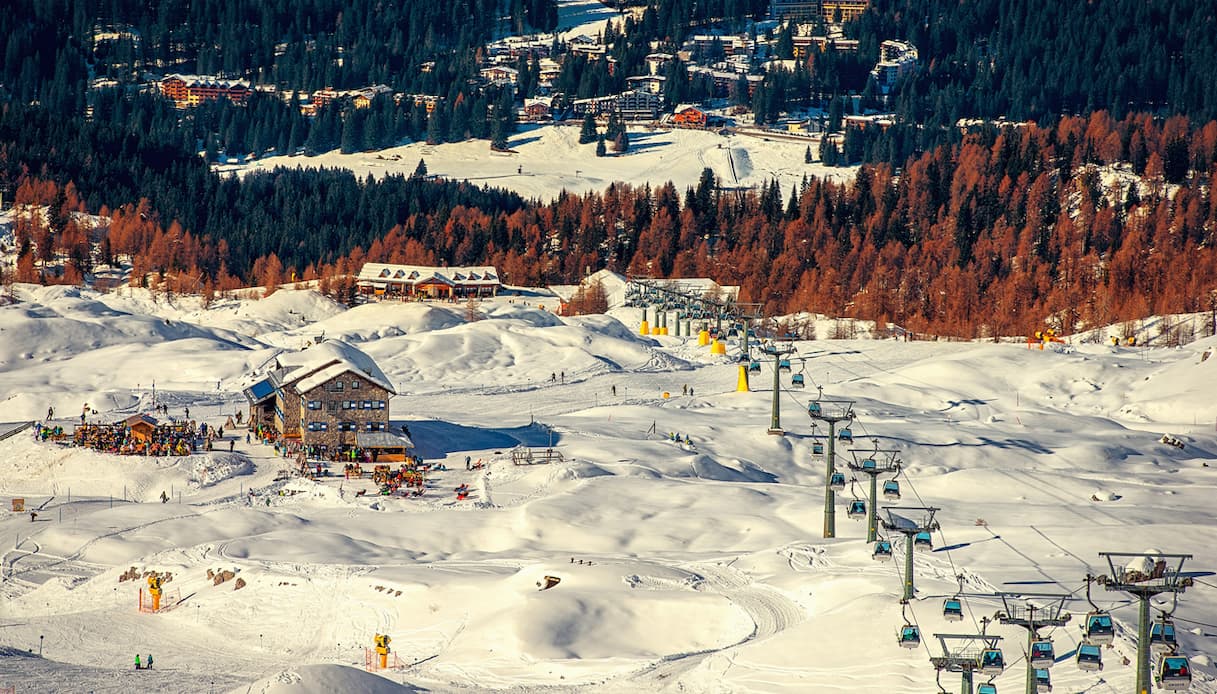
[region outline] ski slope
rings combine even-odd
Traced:
[[[1085,611],[1085,574],[1109,573],[1100,551],[1192,553],[1195,585],[1182,595],[1173,618],[1196,675],[1191,692],[1217,692],[1217,559],[1217,481],[1212,338],[1178,349],[1132,349],[1085,343],[1040,352],[1018,344],[827,340],[798,342],[809,387],[801,392],[781,373],[782,436],[769,436],[772,372],[768,364],[747,393],[737,393],[734,354],[716,358],[687,338],[638,336],[634,312],[563,319],[517,298],[483,302],[482,320],[468,322],[463,304],[373,304],[347,310],[310,291],[283,290],[262,301],[222,299],[206,310],[190,298],[17,285],[15,303],[0,308],[0,436],[53,409],[68,430],[86,401],[107,422],[149,409],[155,400],[218,426],[245,404],[240,391],[280,353],[322,336],[350,341],[374,357],[402,394],[391,401],[391,421],[409,426],[420,456],[445,465],[422,498],[380,498],[367,480],[283,478],[289,465],[270,448],[236,437],[233,449],[179,458],[118,457],[36,441],[27,429],[0,440],[0,687],[22,692],[555,692],[933,692],[933,633],[973,633],[1001,602],[968,597],[962,624],[944,620],[940,601],[958,591],[957,574],[968,592],[1068,592],[1072,623],[1049,631],[1059,660],[1051,670],[1056,692],[1127,692],[1133,688],[1136,611],[1125,596],[1094,588],[1094,601],[1112,610],[1120,631],[1101,672],[1081,672],[1072,661]],[[836,496],[836,539],[824,539],[824,461],[816,456],[806,407],[819,385],[827,397],[854,400],[854,449],[895,448],[904,464],[900,506],[939,506],[935,551],[915,554],[916,597],[901,616],[902,561],[872,561],[864,523],[845,518],[850,487]],[[173,572],[171,609],[155,615],[136,611],[140,582],[118,580],[131,568]],[[988,631],[1003,636],[1008,669],[994,680],[1001,692],[1023,691],[1023,631],[993,623]],[[366,673],[365,653],[376,633],[388,633],[401,668]],[[518,444],[561,451],[567,462],[516,467],[507,453]],[[927,643],[917,650],[898,647],[896,635],[905,617],[918,623]],[[247,585],[213,584],[206,570],[231,570]],[[21,497],[40,517],[7,512],[9,497]],[[135,653],[155,655],[155,670],[133,671]],[[451,493],[462,483],[473,491],[463,502]],[[546,575],[562,579],[549,590],[537,590]],[[1163,433],[1183,441],[1182,449],[1160,443]],[[957,691],[957,675],[942,675],[942,686]],[[487,465],[466,471],[466,455]],[[694,441],[677,446],[669,431]]]

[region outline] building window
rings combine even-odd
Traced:
[[[326,386],[327,390],[335,392],[343,392],[343,382],[339,381],[334,381]]]
[[[342,404],[342,409],[347,410],[351,409],[352,401],[343,401]]]
[[[312,410],[322,410],[322,401],[310,400],[307,403],[307,409]]]
[[[328,431],[328,422],[316,422],[310,421],[307,425],[307,431]]]
[[[362,409],[369,410],[367,409],[372,409],[372,401],[368,400],[364,400],[366,401],[362,401]]]
[[[357,424],[354,422],[340,422],[339,425],[339,431],[348,432],[352,432],[357,431]]]
[[[336,401],[327,401],[327,411],[332,414],[337,412],[339,403]]]
[[[376,401],[374,409],[378,409],[382,410],[385,409],[386,405],[386,401]]]
[[[356,380],[351,382],[351,389],[356,389],[360,388],[360,382]]]
[[[382,422],[365,422],[365,430],[369,432],[380,431],[386,431],[386,423]]]

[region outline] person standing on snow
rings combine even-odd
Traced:
[[[138,670],[142,669],[141,664],[140,657],[138,653],[135,656],[135,669]]]

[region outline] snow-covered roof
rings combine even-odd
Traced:
[[[497,286],[501,285],[496,268],[492,266],[483,266],[441,267],[404,265],[377,263],[365,263],[358,274],[358,280],[365,283],[393,281],[411,284],[421,284],[437,282],[467,286]]]
[[[300,380],[296,385],[298,392],[305,393],[343,374],[352,372],[365,377],[369,380],[393,393],[393,387],[386,381],[382,382],[345,362],[339,362],[315,372]]]
[[[280,368],[276,373],[276,379],[281,386],[296,384],[297,389],[302,392],[316,386],[313,375],[325,371],[329,374],[319,383],[345,371],[351,371],[362,376],[392,393],[397,393],[392,383],[370,356],[346,342],[330,339],[298,352],[285,352],[276,357]],[[336,366],[341,367],[332,373],[330,369]],[[305,388],[306,383],[312,384]]]

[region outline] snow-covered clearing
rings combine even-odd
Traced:
[[[1217,692],[1216,484],[1213,338],[1174,350],[1075,345],[1072,350],[1027,350],[1023,345],[845,340],[798,342],[809,387],[797,392],[781,374],[784,437],[768,435],[772,373],[767,365],[749,393],[736,393],[736,356],[714,357],[686,337],[638,337],[632,313],[563,319],[516,298],[484,302],[484,320],[468,323],[462,304],[377,304],[346,310],[310,291],[281,291],[262,301],[222,300],[206,310],[187,297],[168,302],[128,288],[113,294],[25,285],[0,312],[0,422],[40,420],[51,405],[68,431],[86,401],[103,422],[149,410],[154,398],[216,426],[245,405],[240,390],[277,354],[321,335],[350,341],[374,357],[402,394],[390,403],[394,427],[406,424],[427,462],[446,464],[420,499],[377,497],[369,480],[278,478],[288,463],[240,432],[229,450],[181,458],[116,457],[34,440],[28,428],[0,441],[0,501],[21,496],[40,516],[0,511],[0,687],[22,692],[232,691],[274,693],[435,691],[929,692],[934,688],[932,633],[972,633],[1000,604],[970,597],[962,624],[946,623],[940,607],[964,573],[969,591],[1072,592],[1073,624],[1053,631],[1056,691],[1123,692],[1132,690],[1136,609],[1121,595],[1095,588],[1095,601],[1111,609],[1121,630],[1099,673],[1074,666],[1086,572],[1107,573],[1100,551],[1193,552],[1196,584],[1182,596],[1174,620],[1197,677],[1191,691]],[[828,397],[856,400],[855,449],[895,448],[905,463],[902,504],[940,506],[934,552],[916,554],[916,597],[908,611],[930,643],[913,650],[899,648],[901,562],[872,561],[863,523],[845,518],[850,489],[837,496],[835,539],[822,539],[824,460],[815,456],[806,407],[818,383]],[[173,572],[171,609],[157,615],[137,612],[139,581],[118,580],[131,568]],[[1004,691],[1022,691],[1024,633],[1011,626],[989,625],[1003,640],[1009,668],[994,681]],[[401,669],[365,673],[365,651],[376,633],[389,633]],[[516,467],[507,454],[516,444],[557,449],[567,462]],[[212,585],[206,570],[233,570],[246,586]],[[155,670],[133,671],[136,653],[155,655]],[[1182,450],[1159,442],[1165,432],[1184,442]],[[692,446],[667,441],[668,431],[692,438]],[[451,493],[462,483],[473,490],[463,502]],[[465,456],[488,464],[466,472]],[[561,583],[538,591],[546,575]]]

